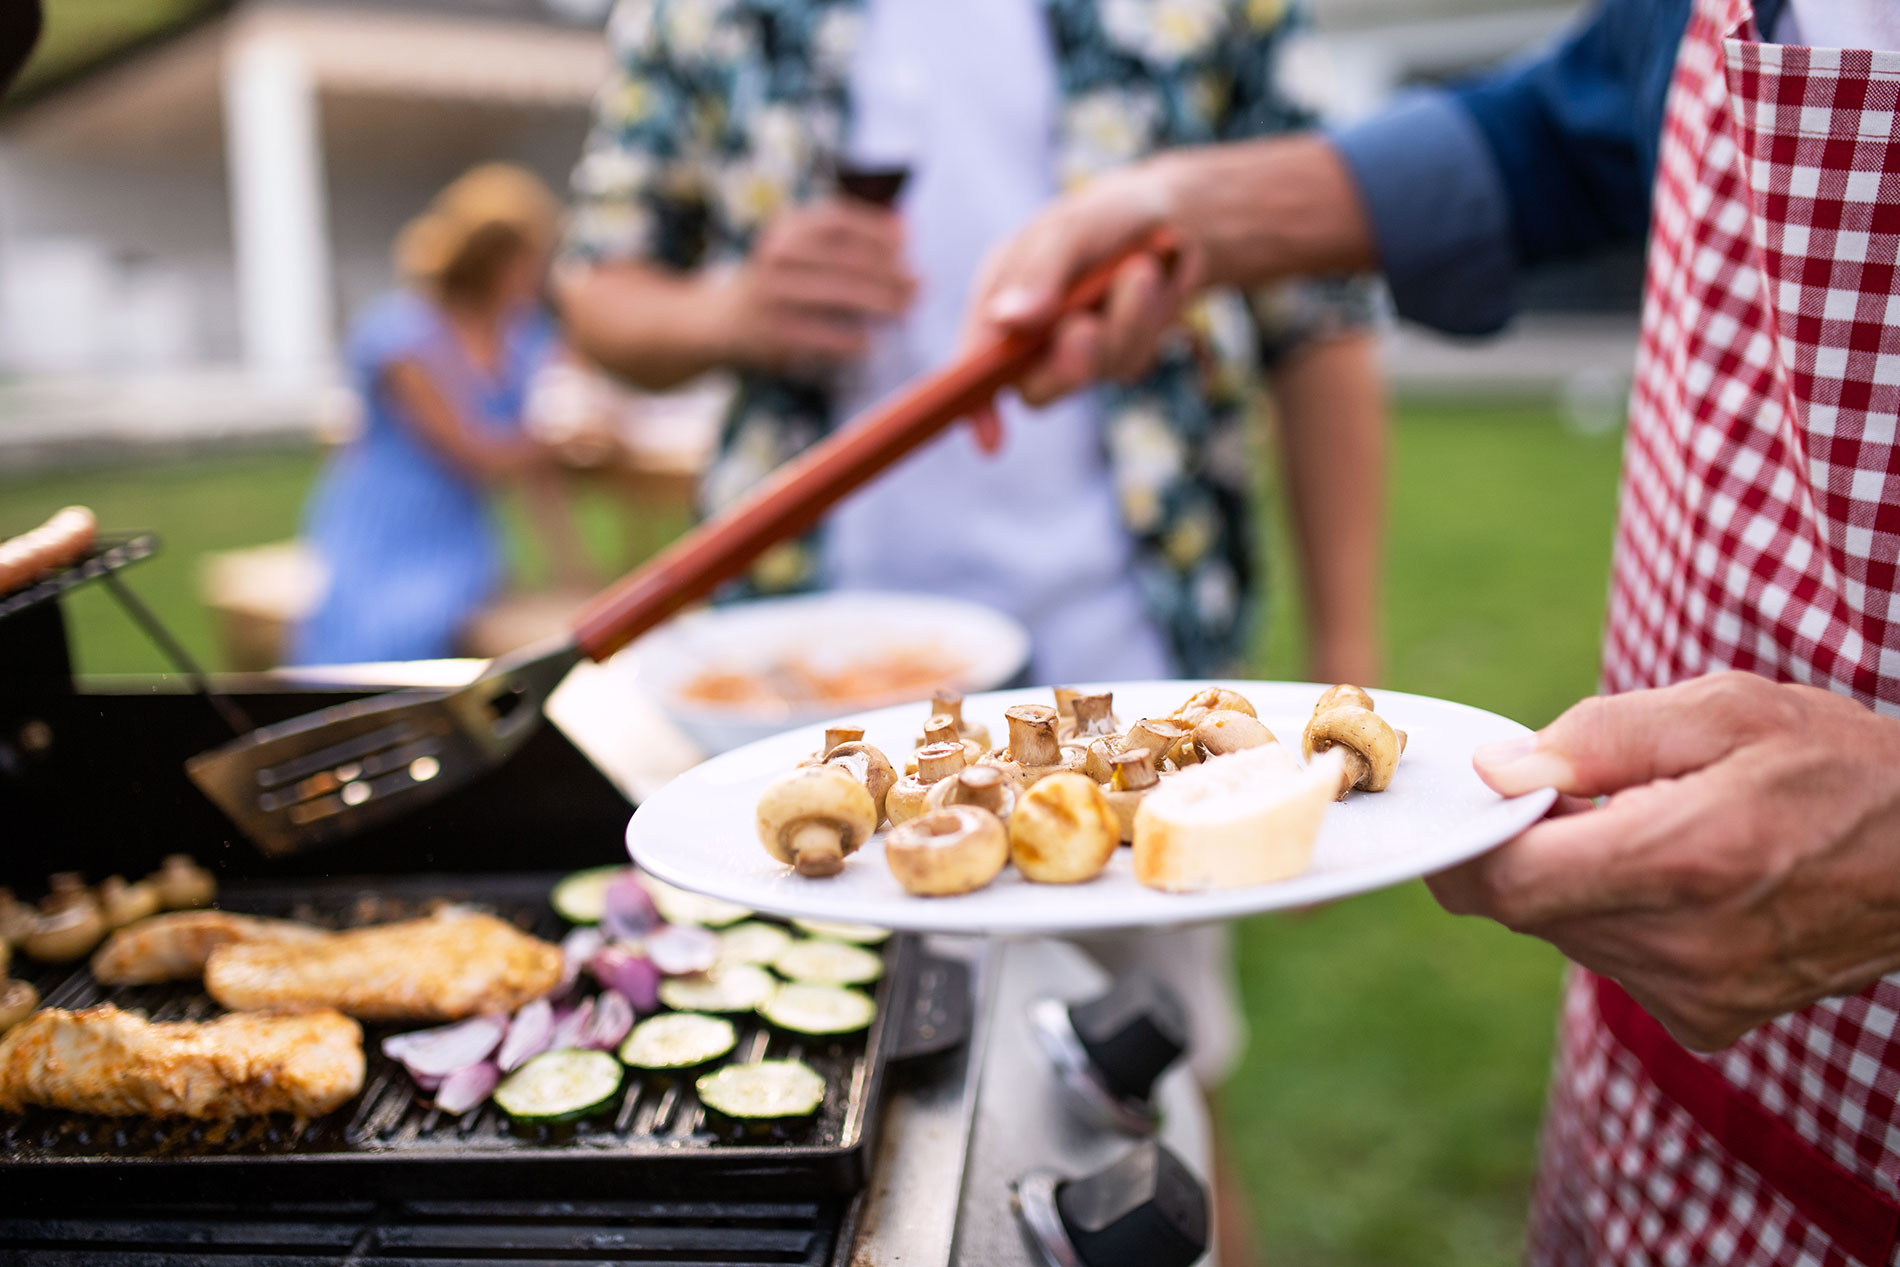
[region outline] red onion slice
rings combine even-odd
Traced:
[[[492,1015],[478,1017],[440,1028],[393,1036],[382,1044],[384,1053],[400,1061],[413,1077],[444,1077],[485,1060],[503,1040],[509,1026],[505,1017]]]
[[[482,1061],[455,1072],[442,1081],[435,1097],[435,1108],[458,1117],[486,1101],[499,1083],[502,1072],[493,1061]]]
[[[658,970],[668,976],[682,975],[705,971],[713,967],[718,960],[720,944],[717,934],[705,928],[692,925],[666,925],[648,936],[644,944],[647,956]]]
[[[598,996],[592,1016],[579,1035],[576,1045],[601,1050],[612,1050],[620,1044],[632,1027],[635,1019],[635,1009],[627,997],[615,990],[608,989]]]
[[[613,879],[605,890],[604,909],[599,928],[610,938],[616,940],[632,940],[640,938],[660,924],[660,917],[650,895],[635,873],[629,869]]]
[[[554,1027],[554,1010],[549,1000],[539,999],[524,1005],[515,1015],[496,1056],[496,1063],[502,1072],[510,1072],[534,1056],[549,1049]]]
[[[595,1001],[590,997],[573,1009],[565,1009],[556,1013],[548,1046],[548,1050],[559,1050],[578,1046],[580,1034],[588,1025],[595,1009]]]
[[[590,970],[603,987],[624,994],[638,1012],[650,1012],[657,1008],[660,971],[638,947],[620,944],[609,944],[590,960]]]
[[[564,994],[573,987],[586,963],[607,944],[605,936],[596,925],[578,926],[570,931],[561,943],[564,960],[562,976],[555,989],[554,994]]]

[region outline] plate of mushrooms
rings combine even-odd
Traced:
[[[1518,723],[1476,708],[1417,695],[1300,683],[1163,681],[953,694],[792,730],[725,753],[688,771],[641,805],[627,829],[630,853],[641,867],[676,886],[774,914],[918,931],[978,934],[1056,934],[1198,923],[1318,903],[1407,881],[1465,861],[1517,835],[1549,811],[1555,792],[1503,799],[1481,784],[1470,764],[1476,747],[1529,733]]]

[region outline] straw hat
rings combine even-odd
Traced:
[[[560,204],[539,177],[519,166],[490,162],[470,169],[438,193],[425,211],[402,228],[394,245],[394,262],[399,275],[410,282],[431,283],[449,271],[477,233],[496,225],[514,228],[535,250],[551,249],[559,229]]]

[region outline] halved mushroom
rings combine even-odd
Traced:
[[[1406,737],[1372,710],[1370,696],[1360,688],[1342,685],[1329,689],[1322,697],[1304,732],[1302,748],[1308,759],[1335,748],[1342,752],[1344,759],[1337,799],[1342,799],[1355,788],[1377,793],[1388,788],[1404,748]]]
[[[986,810],[1006,822],[1014,807],[1016,796],[1015,784],[1001,770],[989,765],[978,765],[958,772],[955,776],[931,785],[926,796],[926,810],[930,812],[958,805],[968,805]]]
[[[36,990],[30,983],[19,980],[7,980],[0,984],[0,1034],[5,1032],[31,1015],[39,1005],[39,996]]]
[[[1026,788],[1043,778],[1060,771],[1081,769],[1085,755],[1079,750],[1065,749],[1057,737],[1057,711],[1050,706],[1029,704],[1010,707],[1004,714],[1009,730],[1009,746],[989,753],[984,762],[1001,770],[1021,788]]]
[[[1143,798],[1160,783],[1152,753],[1144,748],[1118,754],[1113,760],[1113,772],[1104,791],[1104,796],[1119,825],[1121,843],[1132,842],[1136,813]]]
[[[823,764],[837,766],[846,770],[864,786],[872,799],[879,823],[884,819],[888,794],[897,781],[897,774],[891,763],[881,750],[859,739],[838,742],[829,748]],[[852,728],[862,735],[861,728]]]
[[[990,883],[1010,860],[1009,838],[1000,819],[986,810],[970,805],[954,805],[910,820],[893,829],[885,839],[884,852],[892,872],[907,892],[923,896],[950,896],[971,892]]]
[[[828,764],[798,768],[767,786],[757,808],[757,832],[762,843],[774,857],[793,866],[802,876],[827,877],[842,869],[844,858],[862,845],[879,825],[876,807],[864,783],[842,766]]]
[[[1203,759],[1276,743],[1278,738],[1253,715],[1234,710],[1219,709],[1209,712],[1194,726],[1192,735],[1195,746]]]
[[[966,767],[966,750],[960,741],[947,741],[926,746],[917,751],[918,770],[899,779],[887,797],[886,812],[894,827],[926,813],[926,797],[932,786],[955,775]]]
[[[1258,716],[1251,702],[1238,692],[1226,688],[1214,687],[1200,691],[1191,696],[1170,715],[1170,719],[1180,722],[1190,729],[1199,723],[1210,711],[1238,711],[1250,716]]]
[[[106,878],[98,887],[97,897],[108,929],[117,929],[157,913],[161,906],[159,895],[155,887],[147,880],[129,884],[123,876],[114,875]]]
[[[171,854],[164,859],[160,869],[148,878],[158,892],[161,903],[167,910],[188,909],[208,906],[216,896],[216,878],[187,854]]]
[[[1074,771],[1059,771],[1040,778],[1019,800],[1009,822],[1010,855],[1026,879],[1042,883],[1080,883],[1096,877],[1106,866],[1120,841],[1119,824],[1101,788],[1085,775]]]

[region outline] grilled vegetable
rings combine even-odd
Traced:
[[[768,964],[792,941],[790,933],[775,925],[755,922],[747,922],[735,926],[720,934],[719,963],[723,965],[738,964]]]
[[[721,1013],[743,1013],[753,1011],[770,996],[776,986],[770,974],[756,965],[738,964],[714,968],[708,972],[667,979],[659,986],[659,1001],[673,1010]]]
[[[754,913],[749,909],[734,903],[689,892],[645,875],[642,880],[662,918],[670,924],[695,924],[711,928],[723,928],[748,918]]]
[[[495,1104],[518,1122],[561,1122],[577,1120],[608,1108],[619,1096],[624,1068],[612,1054],[603,1051],[568,1049],[547,1052],[533,1058],[501,1082],[492,1093]]]
[[[794,927],[814,937],[865,945],[881,944],[891,936],[891,930],[869,925],[801,918],[792,920]]]
[[[876,1003],[860,990],[843,987],[795,982],[780,986],[758,1010],[764,1019],[781,1029],[812,1036],[840,1035],[859,1032],[868,1027],[876,1013]]]
[[[698,1079],[695,1086],[701,1103],[710,1110],[740,1122],[767,1124],[812,1116],[824,1102],[825,1088],[823,1078],[800,1060],[777,1060],[728,1066]]]
[[[35,1011],[40,1001],[37,991],[30,983],[19,980],[0,981],[0,1034],[23,1021]]]
[[[619,1058],[628,1065],[649,1070],[679,1070],[707,1064],[728,1054],[736,1045],[737,1031],[728,1019],[696,1013],[678,1012],[653,1017],[639,1023],[619,1050]]]
[[[883,958],[877,953],[852,944],[819,939],[795,942],[775,957],[771,966],[778,974],[790,980],[826,985],[859,985],[874,981],[883,975]]]
[[[605,911],[607,888],[613,880],[630,869],[623,866],[605,866],[583,870],[569,875],[556,884],[550,895],[550,901],[556,912],[571,923],[583,925],[599,923]]]

